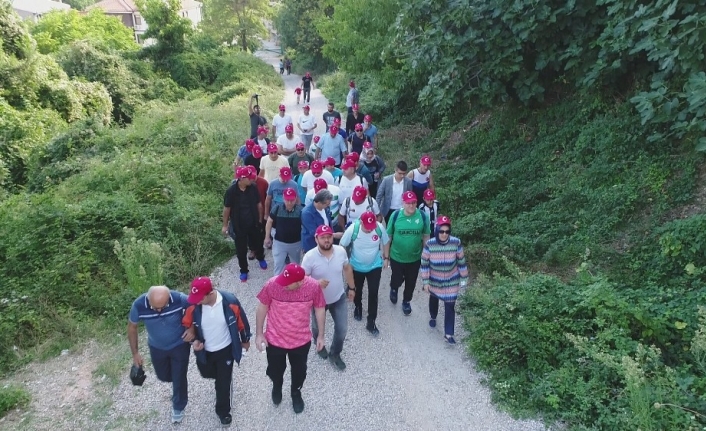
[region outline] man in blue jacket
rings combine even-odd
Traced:
[[[332,193],[326,189],[321,189],[314,197],[313,204],[306,206],[302,212],[301,220],[302,224],[302,231],[301,240],[304,253],[316,247],[317,245],[314,237],[317,228],[322,225],[332,226],[332,222],[333,218],[329,206],[333,198]]]
[[[202,377],[215,379],[216,400],[215,409],[222,425],[227,426],[232,423],[231,406],[231,392],[233,361],[239,363],[242,357],[242,349],[249,350],[251,333],[247,317],[237,298],[232,293],[214,289],[210,277],[197,277],[191,284],[191,291],[188,297],[189,305],[182,320],[182,325],[188,328],[195,327],[196,337],[192,345],[197,359],[197,366]]]

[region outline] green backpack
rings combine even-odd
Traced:
[[[357,239],[360,229],[361,224],[360,219],[353,222],[353,231],[350,243],[345,247],[347,252],[348,257],[350,258],[352,251],[354,241]],[[379,224],[376,223],[376,228],[375,230],[382,242],[382,231]]]

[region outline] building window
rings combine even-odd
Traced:
[[[142,24],[141,16],[137,15],[134,16],[135,21],[135,25],[137,26],[141,26]]]

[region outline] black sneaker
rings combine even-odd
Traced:
[[[324,348],[323,346],[322,350],[317,352],[318,355],[323,359],[327,359],[329,355],[328,356],[328,352],[325,346]]]
[[[300,390],[296,390],[292,391],[292,403],[294,412],[297,414],[301,413],[304,409],[304,402],[302,398]]]
[[[226,414],[226,415],[220,417],[221,426],[224,427],[228,427],[231,425],[232,421],[232,417],[230,414]]]
[[[412,311],[411,304],[408,302],[403,301],[402,305],[402,309],[405,316],[409,316],[410,315]]]
[[[373,323],[368,323],[366,327],[366,328],[373,336],[377,336],[379,335],[379,331],[375,324]]]
[[[398,300],[398,293],[397,289],[391,289],[390,292],[390,301],[394,304],[396,304]]]
[[[346,365],[344,361],[340,358],[340,355],[329,355],[329,360],[341,371],[342,371],[346,369]]]
[[[360,307],[355,307],[354,310],[354,319],[357,321],[361,321],[362,319],[362,308]]]
[[[271,394],[272,400],[274,405],[278,405],[281,403],[282,399],[282,386],[280,385],[273,385],[272,391]]]

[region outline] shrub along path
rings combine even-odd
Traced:
[[[309,430],[313,429],[374,430],[544,430],[544,426],[536,421],[518,421],[499,411],[490,403],[490,391],[480,383],[482,376],[474,370],[473,363],[465,354],[461,344],[450,346],[444,342],[442,329],[429,327],[426,297],[419,284],[412,303],[413,313],[408,317],[403,316],[400,304],[392,305],[388,298],[390,270],[384,270],[381,284],[378,325],[381,334],[375,339],[364,329],[364,323],[353,320],[350,303],[349,329],[342,356],[348,366],[344,373],[318,357],[313,350],[310,354],[308,376],[302,393],[307,406],[302,414],[294,415],[288,394],[278,408],[270,402],[271,383],[265,374],[266,357],[253,348],[234,370],[233,428],[244,430]],[[169,421],[170,385],[156,381],[152,368],[148,364],[146,384],[140,388],[131,387],[125,371],[110,395],[98,398],[98,403],[85,393],[76,406],[60,405],[61,400],[54,390],[42,390],[47,385],[27,383],[35,397],[33,407],[41,406],[41,411],[23,423],[12,421],[11,427],[21,429],[41,429],[46,425],[55,430],[84,429],[171,429],[192,430],[215,429],[220,425],[213,409],[215,395],[212,381],[201,378],[194,364],[189,369],[189,402],[183,424],[174,427]],[[217,287],[237,294],[246,310],[254,329],[256,301],[255,296],[272,271],[254,268],[247,283],[239,283],[237,261],[233,259],[213,272]],[[96,370],[97,362],[84,360],[86,355],[77,355],[70,369],[65,356],[55,360],[58,366],[44,365],[33,372],[26,373],[24,378],[61,385],[76,385],[75,375],[94,376],[93,386],[98,388],[103,370]],[[295,103],[294,88],[299,84],[301,76],[285,76],[285,103],[295,122],[300,112]],[[312,112],[320,119],[327,101],[316,89],[311,98]],[[279,57],[273,52],[259,52],[260,57],[274,65]],[[118,351],[129,353],[125,337],[121,333]],[[128,370],[130,354],[120,355],[122,360],[118,366]],[[328,316],[326,331],[328,344],[332,337],[332,321]],[[463,336],[459,316],[457,320],[457,339]],[[147,348],[143,339],[140,349],[148,360]],[[265,43],[267,49],[276,49],[275,44]],[[105,353],[115,355],[115,348]],[[269,252],[266,260],[272,264]],[[91,390],[83,384],[84,391]]]

